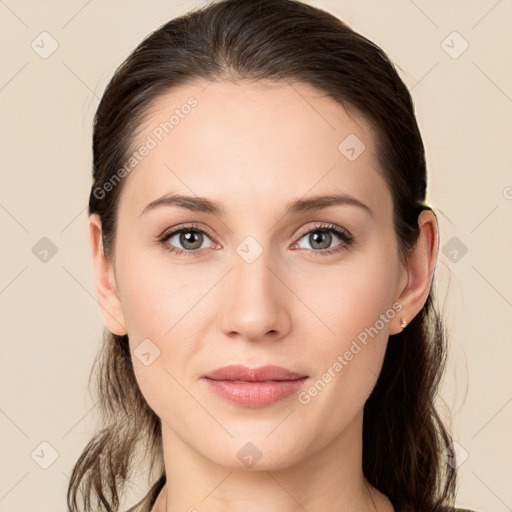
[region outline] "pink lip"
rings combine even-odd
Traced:
[[[211,390],[224,398],[243,406],[252,407],[265,407],[283,399],[295,393],[301,388],[308,377],[304,375],[276,366],[268,366],[252,369],[239,365],[231,365],[216,370],[202,376]]]

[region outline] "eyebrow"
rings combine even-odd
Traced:
[[[220,217],[224,216],[225,211],[222,204],[216,201],[201,197],[170,193],[163,196],[153,201],[146,206],[141,213],[140,216],[159,207],[166,206],[175,206],[192,211],[212,214]],[[298,213],[321,210],[334,206],[355,206],[361,208],[373,217],[373,212],[368,206],[349,194],[329,194],[327,195],[319,195],[303,199],[296,200],[288,204],[286,208],[286,213]]]

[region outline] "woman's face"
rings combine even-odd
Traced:
[[[136,376],[144,397],[162,422],[164,437],[225,467],[284,468],[335,446],[352,444],[361,431],[362,409],[375,384],[381,368],[389,335],[399,331],[401,305],[396,302],[408,278],[400,263],[392,218],[392,198],[380,173],[371,128],[359,118],[349,116],[342,106],[308,86],[282,83],[218,82],[184,86],[158,98],[135,140],[135,151],[119,202],[114,268],[122,315],[117,326],[120,335],[128,332]],[[306,378],[297,381],[259,383],[210,381],[203,376],[228,365],[242,365],[251,369],[269,365],[281,367]],[[161,200],[174,195],[190,197],[179,204]],[[345,201],[312,201],[326,195],[345,197]],[[171,230],[184,230],[164,238]]]

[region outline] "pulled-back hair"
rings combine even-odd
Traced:
[[[135,136],[153,103],[171,89],[198,81],[266,80],[309,84],[368,121],[375,133],[378,164],[393,198],[393,223],[401,259],[404,263],[419,237],[418,216],[423,209],[433,210],[426,202],[426,167],[423,143],[416,120],[411,96],[389,59],[380,48],[329,13],[294,0],[224,0],[171,20],[149,35],[119,67],[105,90],[94,119],[93,144],[93,180],[89,201],[89,214],[98,213],[102,223],[102,239],[105,255],[113,257],[118,203],[124,180],[105,194],[105,185],[126,162],[133,149]],[[449,448],[451,438],[436,411],[434,404],[446,357],[445,334],[442,321],[434,302],[433,283],[424,306],[405,329],[389,341],[380,377],[364,407],[363,434],[363,472],[368,481],[390,499],[396,511],[433,512],[445,505],[453,506],[456,484],[456,469],[444,461],[443,452]],[[135,378],[127,336],[115,335],[105,330],[103,344],[94,366],[97,370],[97,390],[104,425],[86,446],[71,475],[67,499],[70,512],[118,511],[122,494],[132,475],[134,454],[142,444],[152,469],[155,464],[161,476],[152,489],[154,494],[165,484],[160,419],[146,403]]]

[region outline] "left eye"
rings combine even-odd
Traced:
[[[316,252],[331,252],[331,250],[339,246],[343,243],[347,245],[352,241],[352,237],[348,233],[341,229],[329,226],[325,227],[320,226],[310,230],[304,234],[300,240],[296,243],[297,247],[313,250]],[[310,247],[304,247],[301,243],[302,240],[306,240],[306,242],[310,244]],[[340,240],[336,245],[331,246],[332,242],[337,238]],[[333,237],[333,232],[334,234],[334,240]]]

